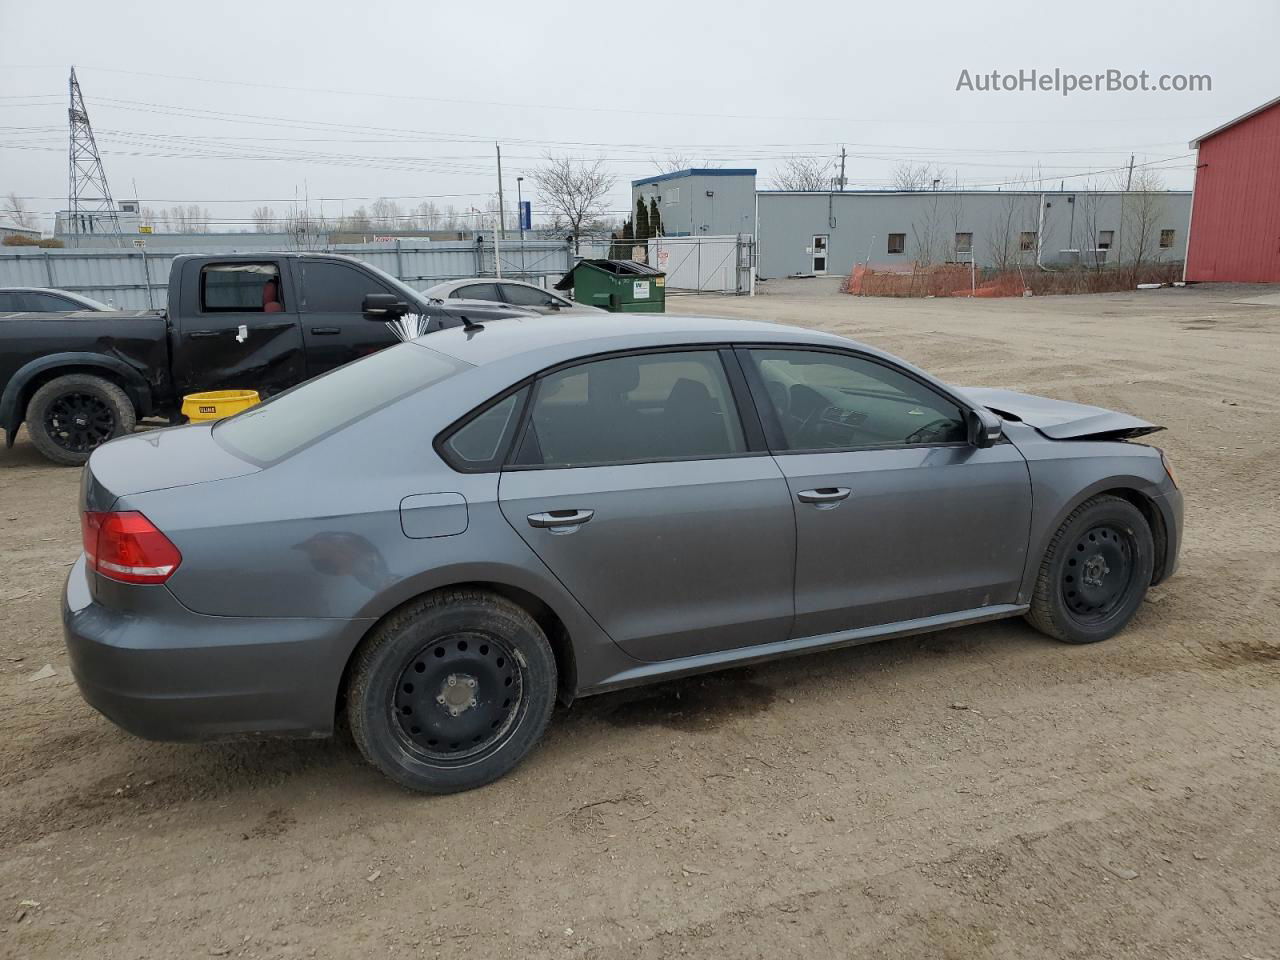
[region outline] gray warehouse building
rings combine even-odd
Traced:
[[[749,234],[755,236],[757,276],[767,278],[797,275],[848,274],[857,263],[877,269],[910,271],[913,264],[968,263],[994,268],[1115,264],[1132,261],[1140,246],[1144,262],[1181,261],[1185,258],[1191,191],[1132,192],[1071,190],[777,191],[755,189],[755,170],[694,169],[633,181],[633,199],[657,197],[666,236]]]

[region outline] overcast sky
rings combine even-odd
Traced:
[[[657,173],[653,160],[674,153],[721,166],[756,166],[763,188],[779,159],[789,154],[833,157],[846,146],[850,188],[884,186],[903,160],[940,165],[968,185],[1002,184],[1038,167],[1040,176],[1078,186],[1128,162],[1130,153],[1162,170],[1171,189],[1191,186],[1189,139],[1279,94],[1275,65],[1280,9],[1275,0],[1034,3],[699,2],[632,4],[529,2],[233,2],[0,0],[0,193],[24,196],[47,230],[67,191],[67,73],[76,65],[113,193],[155,207],[197,202],[236,230],[258,204],[284,214],[296,196],[335,215],[385,195],[410,208],[426,197],[461,210],[484,206],[496,187],[492,142],[502,142],[507,203],[545,152],[606,160],[618,179],[609,205],[620,216],[629,205],[629,181]],[[1030,70],[1211,75],[1211,93],[957,92],[959,74]]]

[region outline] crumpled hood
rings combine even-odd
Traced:
[[[959,387],[959,392],[1004,418],[1023,422],[1033,427],[1048,438],[1056,440],[1089,439],[1131,439],[1166,429],[1127,414],[1089,405],[1062,401],[1000,389]]]

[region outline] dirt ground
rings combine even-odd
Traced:
[[[1126,410],[1169,427],[1158,437],[1180,472],[1189,517],[1180,573],[1153,593],[1127,632],[1099,646],[1061,646],[1016,620],[894,641],[582,701],[555,716],[545,742],[515,775],[477,792],[435,800],[406,794],[363,765],[350,741],[182,746],[141,742],[119,731],[83,703],[70,677],[60,635],[57,595],[79,548],[76,471],[46,464],[23,437],[0,463],[0,957],[659,957],[1145,958],[1280,959],[1280,305],[1233,303],[1266,291],[1220,287],[1022,301],[875,300],[836,295],[832,281],[773,282],[757,299],[673,299],[672,310],[768,318],[837,330],[897,353],[958,384],[1002,386]]]

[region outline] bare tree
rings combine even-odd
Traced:
[[[252,215],[256,231],[260,233],[266,233],[273,232],[277,226],[275,214],[270,206],[259,206],[254,209]]]
[[[956,180],[955,185],[958,189],[958,178],[949,175],[943,167],[926,164],[915,165],[905,161],[894,168],[891,179],[892,189],[904,191],[919,191],[942,188],[952,179]]]
[[[1135,171],[1129,189],[1122,194],[1119,257],[1119,262],[1130,270],[1135,283],[1143,266],[1148,262],[1158,258],[1158,248],[1155,243],[1159,234],[1159,224],[1165,212],[1165,184],[1161,175],[1147,166]]]
[[[372,226],[376,229],[387,231],[395,230],[399,227],[402,214],[399,205],[393,200],[383,197],[374,201],[370,211]]]
[[[986,245],[990,252],[993,266],[1002,271],[1021,267],[1033,260],[1039,239],[1037,232],[1039,216],[1039,194],[1032,191],[1032,186],[1037,182],[1031,174],[1010,183],[1011,189],[1005,190],[987,225]]]
[[[691,155],[672,151],[664,158],[651,158],[651,160],[660,173],[673,173],[696,168],[717,168],[721,166],[720,162],[704,158],[699,159]]]
[[[535,170],[531,176],[537,187],[539,198],[554,214],[560,216],[571,231],[576,253],[583,228],[604,213],[604,202],[616,179],[604,169],[603,161],[599,160],[590,163],[547,154],[543,165]]]
[[[34,217],[27,209],[23,200],[17,196],[15,192],[10,192],[6,199],[6,212],[16,227],[30,229],[35,227]]]
[[[801,156],[792,156],[784,159],[774,173],[772,179],[773,189],[793,191],[819,191],[831,189],[833,161],[821,157]]]
[[[438,229],[441,221],[441,215],[437,206],[432,201],[422,201],[415,210],[419,226],[423,229],[428,231]]]
[[[1070,228],[1072,246],[1081,251],[1081,264],[1100,272],[1107,262],[1108,250],[1100,248],[1100,220],[1099,185],[1091,181],[1085,184],[1075,195],[1071,213],[1072,219]]]

